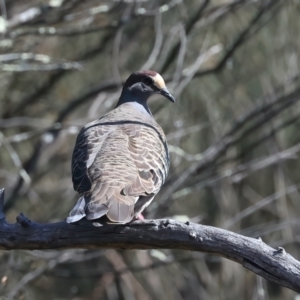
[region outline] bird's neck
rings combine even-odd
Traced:
[[[152,114],[147,104],[147,101],[149,97],[149,95],[145,95],[144,93],[140,92],[134,92],[130,90],[126,89],[123,89],[122,93],[116,106],[117,107],[125,103],[136,103],[142,106],[149,115],[152,116]]]

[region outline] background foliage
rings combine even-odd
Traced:
[[[160,218],[169,217],[221,227],[252,237],[260,237],[272,246],[281,246],[299,260],[299,160],[300,142],[299,137],[300,91],[298,58],[300,49],[299,28],[300,1],[275,0],[271,1],[239,0],[176,0],[160,1],[136,0],[116,1],[71,0],[31,1],[1,0],[0,35],[0,186],[6,188],[7,194],[5,207],[7,218],[12,223],[20,211],[37,222],[54,222],[65,218],[78,197],[71,186],[70,161],[77,133],[84,124],[99,117],[113,108],[120,94],[122,83],[131,72],[141,69],[152,69],[161,73],[178,102],[174,106],[158,97],[149,100],[153,114],[167,134],[171,155],[171,168],[167,183],[145,213],[147,218]],[[183,251],[98,251],[74,249],[62,251],[0,251],[0,299],[94,299],[297,299],[296,293],[269,283],[238,265],[222,258]]]

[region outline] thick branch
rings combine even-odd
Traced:
[[[54,249],[79,248],[149,249],[178,249],[196,251],[219,255],[239,263],[259,275],[269,280],[294,290],[300,293],[300,262],[296,260],[282,248],[274,249],[265,244],[262,240],[247,237],[218,228],[190,223],[177,222],[173,220],[156,220],[136,221],[130,224],[119,225],[113,224],[105,224],[100,227],[94,227],[89,221],[84,221],[80,224],[68,224],[64,222],[45,224],[39,224],[31,221],[21,214],[17,219],[17,224],[8,224],[5,219],[0,217],[0,249],[10,250],[15,249]],[[0,203],[4,196],[4,190],[0,190]]]

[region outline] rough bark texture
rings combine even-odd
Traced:
[[[15,249],[48,249],[83,248],[148,249],[179,249],[203,252],[222,256],[239,263],[257,274],[269,280],[294,290],[300,293],[300,262],[296,260],[282,248],[274,249],[270,247],[261,240],[243,236],[232,232],[214,227],[201,225],[188,222],[184,223],[166,219],[137,221],[125,225],[105,224],[99,227],[93,226],[88,220],[75,225],[64,222],[45,224],[39,224],[31,221],[22,214],[18,215],[16,224],[8,224],[3,213],[4,190],[0,190],[0,249],[10,250]]]

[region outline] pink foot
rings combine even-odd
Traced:
[[[143,215],[141,214],[140,213],[137,217],[137,220],[144,220],[145,219]]]

